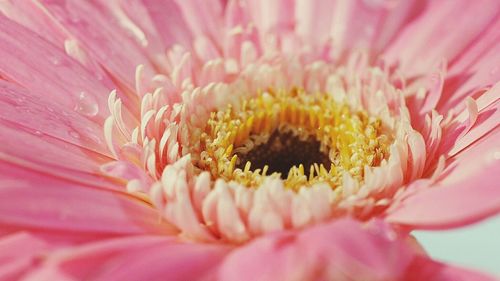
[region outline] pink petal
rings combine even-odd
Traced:
[[[32,32],[12,21],[0,14],[0,58],[0,76],[5,80],[9,80],[19,84],[33,93],[43,93],[43,98],[54,101],[64,108],[77,110],[82,116],[101,123],[109,114],[107,107],[107,99],[110,89],[105,87],[89,72],[78,63],[67,56],[64,52]]]
[[[45,14],[43,10],[38,8],[35,2],[31,1],[15,0],[9,1],[0,1],[0,9],[4,14],[6,16],[12,20],[17,22],[35,32],[52,43],[59,46],[63,46],[66,39],[68,39],[62,28],[54,22]]]
[[[301,232],[293,231],[275,233],[257,239],[233,251],[221,265],[218,280],[321,280],[451,280],[493,280],[492,278],[466,270],[450,267],[434,261],[423,255],[410,238],[400,237],[381,221],[373,221],[363,225],[351,219],[343,219],[326,224],[306,229]]]
[[[391,241],[388,237],[389,233],[382,229],[373,232],[364,230],[361,225],[352,220],[345,219],[339,221],[307,229],[302,232],[284,232],[268,235],[251,242],[230,254],[221,267],[219,280],[379,280],[395,280],[404,273],[412,258],[411,252],[398,241]]]
[[[18,280],[20,276],[36,263],[37,254],[38,255],[50,247],[49,245],[43,240],[25,232],[19,232],[14,234],[2,237],[0,237],[0,280]]]
[[[118,192],[109,191],[94,187],[81,185],[55,177],[51,177],[12,165],[0,162],[0,226],[12,226],[19,229],[30,228],[39,228],[41,232],[48,231],[61,231],[73,235],[78,234],[123,234],[158,233],[169,233],[169,226],[158,218],[157,212],[152,207],[129,195]]]
[[[11,82],[0,80],[0,117],[2,121],[19,130],[23,128],[32,132],[39,137],[43,135],[53,137],[60,141],[65,142],[105,155],[109,155],[108,149],[104,143],[102,124],[88,118],[72,108],[68,108],[63,106],[56,100],[44,98],[44,92],[31,92]],[[0,132],[3,137],[13,139],[17,141],[18,136],[10,134],[4,134]],[[7,146],[10,151],[14,150],[12,146]],[[1,151],[6,151],[5,147]]]
[[[110,159],[80,146],[71,144],[36,130],[16,125],[0,120],[0,141],[3,145],[0,149],[0,162],[7,167],[5,171],[1,171],[0,174],[7,173],[10,169],[9,165],[15,165],[56,177],[65,178],[72,181],[113,189],[123,189],[122,185],[105,179],[101,174],[99,170],[99,164]],[[70,131],[78,137],[79,133]]]
[[[446,82],[443,94],[445,98],[441,100],[437,107],[439,111],[444,112],[456,107],[462,108],[464,99],[471,94],[471,91],[481,91],[483,88],[491,86],[500,81],[500,54],[497,49],[500,36],[500,17],[496,17],[498,18],[488,27],[487,31],[480,35],[465,52],[463,52],[451,66],[448,80]],[[498,98],[498,93],[493,97]]]
[[[432,261],[424,257],[417,257],[409,268],[405,277],[404,280],[409,281],[418,281],[422,280],[437,281],[492,281],[496,279],[486,275],[466,269],[450,266],[437,262]]]
[[[191,47],[193,34],[188,26],[180,8],[173,0],[162,0],[158,1],[148,0],[141,0],[143,4],[150,16],[152,23],[163,41],[164,45],[168,48],[176,44],[182,45],[188,49]]]
[[[400,32],[417,16],[426,8],[426,1],[420,1],[416,0],[408,1],[357,1],[335,1],[336,6],[333,10],[333,24],[331,27],[331,32],[334,43],[338,44],[342,50],[356,49],[360,48],[364,49],[369,48],[378,53]]]
[[[83,64],[92,74],[96,78],[102,82],[106,86],[110,87],[114,84],[108,76],[93,58],[91,58],[80,48],[74,48],[76,41],[68,35],[63,26],[60,25],[56,22],[41,8],[39,4],[32,1],[14,0],[10,1],[0,1],[0,9],[12,20],[30,29],[38,34],[46,40],[65,50],[67,54],[73,57]],[[57,64],[57,59],[53,59],[53,63]]]
[[[202,36],[208,37],[216,43],[221,39],[222,21],[222,6],[219,0],[208,0],[204,1],[188,0],[174,0],[182,12],[187,24],[190,28],[195,36],[195,37]]]
[[[215,270],[217,265],[230,249],[226,246],[213,244],[193,244],[176,242],[167,237],[139,236],[134,237],[115,239],[86,244],[82,246],[59,251],[49,254],[45,262],[41,264],[40,268],[32,272],[25,280],[57,280],[53,278],[63,275],[72,280],[167,280],[208,280]]]
[[[75,38],[94,59],[98,62],[110,73],[131,88],[133,88],[136,67],[141,64],[145,65],[145,69],[147,77],[152,77],[152,71],[153,67],[139,46],[126,34],[124,29],[118,26],[116,22],[109,20],[114,17],[107,8],[96,2],[82,1],[49,1],[41,0],[40,2],[44,9]]]
[[[497,185],[500,180],[500,166],[498,162],[498,142],[499,130],[495,134],[489,135],[485,140],[459,155],[455,159],[443,173],[443,180],[434,186],[424,188],[409,196],[400,205],[388,211],[387,220],[390,222],[404,225],[412,228],[425,229],[439,229],[459,226],[474,222],[500,212],[500,190]]]
[[[100,4],[105,5],[107,13],[112,14],[121,28],[123,28],[127,36],[131,37],[141,48],[152,63],[158,68],[157,72],[165,72],[165,50],[166,48],[153,23],[147,9],[142,0],[114,0],[112,1],[101,1]]]
[[[272,32],[274,33],[278,33],[292,30],[294,25],[294,1],[288,0],[281,0],[269,2],[270,1],[255,0],[257,1],[248,1],[245,3],[254,23],[262,35]]]
[[[472,2],[465,0],[458,1],[429,1],[425,13],[403,31],[396,40],[383,54],[389,62],[393,62],[400,61],[403,71],[410,76],[421,74],[433,67],[434,64],[444,58],[450,61],[454,59],[459,55],[488,27],[498,14],[500,10],[500,2],[496,1],[485,0]],[[432,42],[432,48],[429,48],[429,42]],[[453,32],[459,30],[461,32]]]
[[[465,128],[464,134],[459,136],[452,146],[448,152],[449,155],[452,156],[456,154],[465,148],[472,144],[491,131],[498,127],[500,123],[500,102],[496,102],[496,103],[486,108],[474,118],[477,118],[472,126],[465,124],[460,127]],[[460,130],[461,128],[457,129]]]
[[[373,22],[364,25],[365,30],[367,25],[372,25],[376,26],[373,38],[372,36],[372,47],[375,51],[380,52],[384,50],[407,26],[411,25],[413,21],[425,11],[427,7],[428,1],[414,0],[408,1],[386,1],[386,11],[383,10],[379,17],[375,18],[379,21],[377,25]],[[374,3],[371,5],[375,5],[378,3],[384,3],[384,1],[368,1]],[[360,35],[369,36],[370,34],[366,32],[360,33]],[[380,10],[372,9],[372,11],[378,12]],[[355,15],[352,20],[359,18]]]
[[[224,54],[226,58],[234,58],[243,60],[243,54],[239,53],[245,53],[242,46],[247,46],[258,47],[258,36],[257,29],[254,27],[249,30],[244,29],[236,33],[226,33],[224,40]],[[246,26],[250,26],[252,18],[251,11],[247,7],[245,2],[239,1],[229,1],[225,11],[225,28],[228,30],[236,30]],[[256,48],[252,48],[255,56],[256,54]],[[257,5],[256,3],[252,3],[251,6]],[[245,64],[244,60],[242,63]]]

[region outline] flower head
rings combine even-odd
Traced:
[[[0,151],[0,223],[9,266],[5,276],[41,279],[61,279],[65,274],[77,279],[158,279],[277,280],[333,279],[338,280],[400,280],[431,275],[437,280],[476,275],[430,261],[407,236],[409,230],[460,226],[499,212],[498,189],[498,107],[500,71],[495,70],[499,59],[496,44],[500,21],[500,5],[494,1],[300,1],[113,1],[78,1],[0,2],[0,55],[6,59],[0,62],[1,121],[3,146]],[[33,246],[19,255],[14,249],[19,243]],[[166,264],[162,269],[145,266]]]

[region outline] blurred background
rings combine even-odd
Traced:
[[[443,231],[416,231],[412,233],[427,251],[430,256],[438,260],[459,265],[489,273],[500,278],[500,214],[495,217],[482,221],[473,225],[453,230]]]

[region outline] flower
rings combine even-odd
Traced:
[[[498,115],[500,81],[497,41],[500,19],[500,4],[495,1],[272,1],[171,1],[167,0],[63,1],[0,2],[0,99],[1,105],[0,194],[0,275],[1,279],[67,280],[81,279],[102,280],[205,280],[420,280],[426,278],[438,280],[490,280],[486,276],[431,261],[407,235],[413,229],[443,229],[471,223],[499,212]]]

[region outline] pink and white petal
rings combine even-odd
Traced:
[[[316,47],[321,46],[327,42],[331,35],[332,25],[334,21],[334,15],[338,1],[330,0],[325,1],[319,0],[312,1],[304,0],[297,0],[295,4],[296,33],[308,44]],[[289,23],[289,25],[293,25],[295,23]]]
[[[442,58],[452,61],[477,39],[479,34],[485,31],[500,13],[500,2],[492,0],[484,0],[472,2],[465,0],[458,1],[429,1],[426,11],[416,20],[406,28],[402,32],[398,37],[388,48],[384,53],[384,57],[388,62],[393,63],[399,62],[403,72],[408,76],[417,76],[423,74],[434,66],[435,62],[441,61]],[[430,49],[428,43],[432,41],[432,46]],[[461,32],[454,32],[459,29]]]
[[[281,0],[269,2],[270,1],[255,0],[257,1],[246,1],[245,5],[249,12],[252,20],[261,34],[261,35],[265,35],[269,33],[274,33],[278,34],[287,31],[291,31],[294,26],[294,17],[295,1],[289,0]]]
[[[154,208],[139,199],[127,194],[91,186],[86,186],[53,176],[49,176],[12,165],[0,162],[0,225],[18,229],[37,228],[42,232],[47,231],[55,231],[66,232],[69,236],[79,234],[93,234],[124,235],[148,233],[165,234],[172,233],[172,228],[166,223],[160,220]]]
[[[239,59],[244,66],[246,62],[243,58],[257,56],[260,46],[259,44],[257,28],[253,25],[251,11],[247,7],[246,2],[234,0],[228,2],[224,16],[226,32],[223,45],[224,47],[224,54],[226,58]],[[253,55],[243,55],[246,53],[250,53]],[[253,57],[250,61],[254,61]]]
[[[454,142],[449,151],[447,151],[449,156],[453,156],[469,146],[496,128],[498,128],[500,124],[500,101],[499,101],[487,107],[481,112],[475,116],[472,117],[476,119],[472,125],[470,122],[466,122],[457,128],[457,132],[460,132],[460,134]],[[446,142],[446,136],[445,139]]]
[[[500,166],[493,151],[490,151],[490,159],[486,159],[487,155],[476,155],[478,159],[473,161],[475,173],[470,174],[466,177],[459,175],[457,176],[463,178],[459,181],[453,179],[456,173],[460,173],[461,167],[456,168],[460,171],[449,171],[446,177],[451,178],[451,182],[444,181],[428,188],[422,189],[409,196],[396,206],[388,210],[386,220],[392,223],[402,225],[411,229],[443,229],[461,226],[472,223],[493,215],[500,213],[500,190],[497,185],[500,180]]]
[[[141,64],[145,66],[145,73],[147,77],[152,77],[154,68],[148,59],[143,50],[138,44],[123,28],[119,26],[117,22],[109,20],[115,16],[102,4],[97,1],[52,1],[40,0],[40,3],[51,16],[54,20],[64,27],[65,31],[72,35],[87,52],[114,77],[130,88],[134,89],[134,80],[136,67]]]
[[[79,247],[64,249],[49,254],[40,267],[29,274],[22,280],[56,280],[55,277],[64,276],[70,280],[164,280],[211,280],[218,265],[231,248],[227,246],[214,244],[195,244],[178,242],[169,237],[149,236],[139,236],[137,237],[121,238],[86,244]]]

